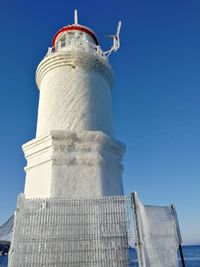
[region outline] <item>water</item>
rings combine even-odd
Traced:
[[[0,267],[7,267],[8,263],[8,257],[6,256],[1,256],[0,254]]]
[[[183,249],[183,253],[186,265],[186,267],[200,267],[200,246],[184,246]]]
[[[188,267],[200,267],[200,246],[183,246],[183,253],[185,261],[185,266]],[[130,267],[138,267],[137,258],[136,252],[135,249],[129,249],[129,250],[131,261]],[[182,265],[180,259],[179,260],[180,262],[179,266],[182,267]]]
[[[183,248],[183,252],[185,260],[185,263],[186,267],[200,267],[200,246],[184,246]],[[131,262],[130,267],[138,267],[137,261],[137,257],[136,254],[135,249],[129,249],[129,250],[131,257]],[[0,254],[0,267],[7,267],[7,256],[1,256]],[[180,262],[180,267],[182,266]]]

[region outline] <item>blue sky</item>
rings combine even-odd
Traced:
[[[148,204],[167,205],[172,203],[176,205],[183,237],[185,243],[200,243],[200,122],[199,118],[200,106],[200,1],[196,0],[169,1],[147,0],[139,1],[131,0],[89,1],[65,0],[51,1],[0,0],[0,9],[1,41],[0,79],[1,83],[0,94],[1,133],[0,144],[0,224],[12,214],[16,206],[16,199],[18,194],[23,191],[25,176],[23,169],[26,163],[21,149],[21,145],[34,138],[37,118],[38,92],[35,82],[35,72],[37,65],[44,56],[55,32],[64,25],[72,23],[73,19],[73,10],[78,7],[80,23],[90,27],[96,32],[104,49],[109,48],[110,40],[104,39],[105,35],[115,32],[117,21],[122,19],[121,49],[109,58],[115,72],[115,86],[113,92],[113,110],[115,125],[116,138],[126,143],[127,149],[124,161],[124,180],[125,192],[137,191],[142,201]]]

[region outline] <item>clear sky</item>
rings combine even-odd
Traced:
[[[0,127],[0,224],[12,214],[16,206],[16,199],[18,194],[23,191],[24,186],[25,174],[23,169],[26,163],[22,152],[21,145],[34,138],[37,118],[38,92],[35,82],[35,72],[37,65],[44,56],[55,32],[63,26],[73,22],[73,10],[78,7],[80,23],[90,27],[96,32],[104,49],[110,47],[110,40],[105,39],[105,35],[115,32],[117,21],[122,19],[121,49],[109,58],[115,72],[115,86],[113,92],[113,110],[115,125],[116,138],[126,143],[127,149],[124,162],[124,183],[126,195],[133,191],[137,191],[141,200],[146,204],[167,205],[172,203],[176,205],[183,237],[185,243],[200,243],[200,116],[200,0],[169,0],[165,1],[155,0],[113,0],[105,1],[75,0],[71,1],[63,0],[52,1],[46,0],[0,0],[0,32],[1,36],[0,49],[0,112],[1,116]]]

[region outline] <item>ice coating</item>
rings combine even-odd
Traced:
[[[79,39],[77,31],[69,40],[66,35],[58,41],[55,49],[51,49],[39,65],[36,72],[36,81],[40,92],[36,138],[23,146],[24,153],[27,160],[26,173],[25,194],[27,198],[34,198],[65,197],[69,198],[110,196],[115,195],[121,195],[124,193],[122,180],[123,167],[122,162],[125,149],[125,145],[113,138],[112,101],[111,92],[113,81],[113,74],[111,66],[99,47],[85,39]]]
[[[26,172],[26,179],[24,193],[19,198],[17,209],[15,215],[14,231],[9,258],[9,267],[69,266],[80,267],[105,266],[122,267],[129,266],[128,251],[128,231],[127,200],[124,196],[122,177],[123,167],[122,163],[125,145],[113,138],[111,87],[113,82],[113,73],[107,59],[111,51],[115,51],[119,46],[114,46],[107,52],[103,52],[91,32],[87,33],[87,27],[83,29],[68,31],[56,37],[53,47],[48,49],[48,53],[38,66],[36,73],[36,81],[40,92],[36,138],[23,145],[24,153],[27,161]],[[78,19],[76,15],[75,23],[77,28]],[[118,40],[117,36],[113,37]]]
[[[25,194],[27,198],[47,198],[52,197],[75,198],[85,197],[84,198],[105,196],[118,195],[122,195],[123,191],[122,174],[123,170],[122,161],[125,148],[124,144],[100,132],[88,131],[75,132],[53,131],[46,135],[35,139],[22,146],[27,160],[26,173]]]
[[[21,194],[18,201],[18,206],[15,219],[14,232],[14,237],[11,246],[9,257],[9,267],[53,267],[51,266],[62,267],[66,266],[75,267],[102,267],[106,266],[113,267],[130,267],[128,255],[128,242],[129,218],[128,213],[129,203],[127,197],[123,196],[98,198],[92,199],[61,199],[63,198],[36,199],[28,200]]]
[[[137,240],[138,248],[138,256],[141,266],[166,267],[179,267],[178,260],[177,251],[179,244],[177,230],[176,217],[174,212],[171,206],[157,206],[143,205],[140,201],[136,195],[136,202],[135,207],[137,215],[137,221],[139,225],[139,232],[140,240]]]
[[[79,131],[101,131],[113,137],[112,112],[112,108],[111,89],[113,76],[110,66],[105,59],[96,56],[86,52],[81,52],[75,49],[72,53],[67,52],[57,53],[54,55],[44,59],[39,66],[36,75],[39,88],[40,88],[40,96],[38,116],[37,131],[36,137],[47,133],[52,130]]]

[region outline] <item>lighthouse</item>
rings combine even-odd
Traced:
[[[122,174],[123,170],[122,162],[125,146],[114,138],[114,134],[112,114],[112,97],[113,75],[112,68],[108,61],[108,56],[119,47],[119,25],[117,34],[113,36],[113,45],[110,51],[103,52],[96,35],[91,29],[78,23],[77,11],[74,13],[74,24],[63,27],[54,35],[52,44],[43,60],[39,63],[36,73],[36,82],[40,93],[39,102],[36,138],[22,146],[27,162],[26,170],[25,194],[26,198],[39,198],[60,197],[75,198],[119,195],[123,194]]]
[[[113,71],[108,59],[111,53],[116,52],[120,45],[119,38],[121,23],[119,22],[116,35],[111,36],[113,44],[110,50],[104,52],[101,48],[96,34],[89,28],[78,23],[77,11],[74,12],[74,24],[62,27],[53,37],[52,46],[48,50],[46,55],[39,64],[36,71],[36,82],[40,93],[38,112],[36,138],[23,145],[23,149],[27,163],[25,168],[26,176],[24,193],[19,195],[15,214],[14,231],[9,254],[9,267],[62,267],[66,266],[75,267],[122,267],[129,266],[128,255],[128,201],[124,194],[122,178],[123,168],[122,164],[125,147],[123,143],[115,139],[113,126],[112,111],[112,101]]]

